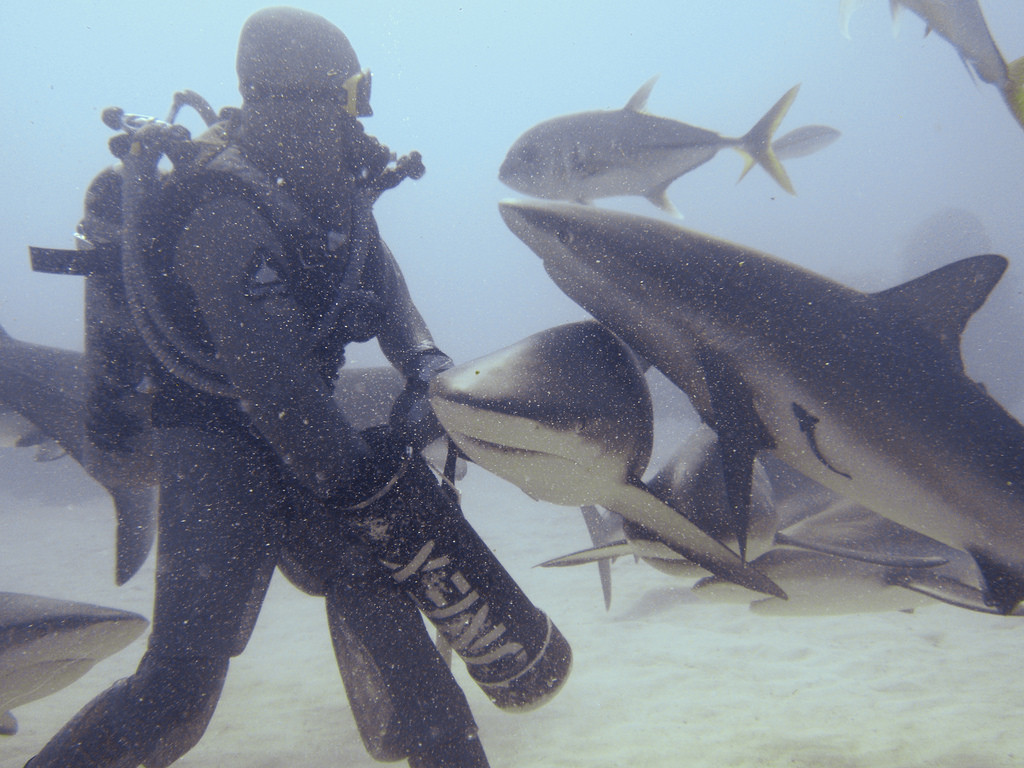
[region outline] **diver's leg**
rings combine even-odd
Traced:
[[[189,427],[160,431],[161,485],[155,603],[149,648],[136,673],[97,697],[70,721],[29,764],[34,768],[134,768],[144,762],[148,768],[166,767],[198,742],[211,717],[220,694],[230,656],[239,654],[247,642],[277,558],[280,521],[270,511],[280,495],[277,473],[261,451],[254,450],[248,438],[228,434],[212,435]]]
[[[32,768],[135,768],[145,760],[148,768],[163,768],[198,742],[215,707],[228,667],[228,658],[184,658],[164,659],[147,651],[134,675],[120,681],[86,705],[28,764]]]
[[[408,761],[409,768],[485,768],[489,765],[480,742],[473,735],[463,739],[435,746],[431,749],[410,757]]]

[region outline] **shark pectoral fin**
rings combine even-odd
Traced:
[[[16,734],[18,729],[18,723],[12,712],[8,711],[0,713],[0,735],[10,736]]]
[[[156,521],[157,489],[153,486],[124,486],[111,489],[117,520],[116,570],[115,575],[116,584],[120,586],[127,582],[139,569],[147,558],[154,542],[156,530]]]
[[[672,179],[667,182],[653,189],[647,191],[643,196],[649,201],[663,211],[677,218],[682,218],[682,215],[668,197],[667,192],[668,187],[674,179]]]
[[[744,562],[737,554],[651,494],[646,488],[639,485],[623,484],[612,489],[610,496],[602,501],[603,506],[621,515],[626,519],[647,529],[670,547],[698,565],[717,575],[750,589],[779,597],[785,597],[785,593],[769,578],[752,566]]]
[[[922,594],[953,606],[982,613],[995,614],[1002,613],[987,601],[983,593],[978,589],[941,574],[925,572],[908,573],[904,572],[893,576],[891,580],[894,585]],[[1019,616],[1024,615],[1024,607],[1019,605],[1010,611],[1009,615]]]
[[[547,560],[539,564],[539,567],[565,567],[612,560],[619,557],[635,554],[631,542],[623,540],[604,545],[582,550]]]
[[[713,416],[709,426],[718,434],[718,446],[730,508],[733,518],[733,529],[737,539],[741,558],[745,560],[747,533],[749,525],[753,463],[758,451],[775,447],[775,442],[757,413],[750,390],[721,355],[705,347],[697,355],[704,372],[709,392]]]
[[[993,559],[977,548],[967,546],[966,551],[975,559],[984,581],[984,603],[999,613],[1005,615],[1015,614],[1024,598],[1024,577],[1018,572],[1014,572],[1004,564]]]
[[[621,518],[617,515],[610,513],[603,517],[598,509],[590,504],[580,508],[592,543],[597,547],[609,543],[612,539],[612,535],[621,532]],[[604,603],[607,611],[611,608],[612,588],[610,565],[610,560],[606,558],[601,558],[597,562]]]
[[[938,555],[932,556],[923,555],[919,556],[881,552],[829,544],[818,541],[805,541],[798,537],[779,531],[774,538],[775,543],[880,566],[911,569],[920,569],[935,568],[945,565],[949,562],[947,558]]]

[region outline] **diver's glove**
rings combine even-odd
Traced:
[[[420,355],[406,381],[406,386],[393,405],[389,419],[389,425],[395,440],[411,447],[415,450],[419,450],[442,435],[443,431],[430,405],[428,395],[430,382],[435,375],[452,367],[453,363],[448,356],[435,348]]]

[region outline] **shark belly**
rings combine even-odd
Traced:
[[[773,454],[813,480],[887,518],[954,548],[983,554],[1024,577],[1024,506],[1019,488],[999,477],[974,456],[966,455],[962,445],[950,444],[950,435],[969,430],[985,430],[984,425],[965,423],[961,429],[931,429],[921,423],[894,425],[892,414],[906,411],[906,406],[866,394],[864,402],[875,401],[876,409],[836,407],[833,393],[815,396],[793,384],[769,398],[761,411],[776,443]],[[792,403],[797,403],[816,420],[811,435],[801,428],[798,418],[778,418],[792,414]],[[958,418],[936,402],[932,408],[943,422]]]

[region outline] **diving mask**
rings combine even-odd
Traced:
[[[367,117],[373,114],[370,104],[371,86],[371,71],[367,68],[360,71],[346,79],[342,86],[348,96],[343,109],[352,117]]]

